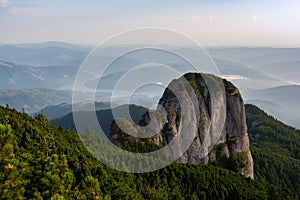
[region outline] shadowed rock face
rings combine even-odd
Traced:
[[[167,145],[172,141],[179,138],[177,144],[170,149],[170,152],[180,152],[180,156],[178,162],[182,163],[203,164],[213,163],[217,166],[227,168],[240,173],[247,177],[254,178],[253,163],[247,130],[244,102],[238,90],[232,83],[212,75],[193,73],[188,73],[182,77],[171,82],[160,99],[157,112],[147,112],[140,121],[140,125],[148,125],[145,127],[139,127],[134,125],[136,132],[147,132],[152,136],[150,140],[160,147]],[[135,137],[120,134],[120,130],[116,128],[116,123],[114,122],[111,129],[111,139],[115,140],[130,141]],[[192,140],[188,148],[185,148],[185,138],[187,134]],[[133,126],[129,129],[134,129]],[[186,82],[189,86],[185,85]]]

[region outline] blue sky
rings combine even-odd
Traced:
[[[139,0],[105,1],[81,1],[45,0],[41,1],[33,0],[29,1],[15,0],[0,0],[0,43],[23,43],[47,41],[63,41],[75,43],[96,44],[102,41],[108,37],[119,32],[135,28],[146,27],[160,27],[173,29],[192,37],[204,45],[236,45],[259,46],[300,46],[300,1],[296,0],[242,0],[204,0],[171,1],[159,0],[146,1]]]

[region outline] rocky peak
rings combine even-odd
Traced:
[[[158,105],[158,113],[148,111],[143,117],[140,122],[142,126],[146,125],[147,132],[151,133],[151,138],[152,142],[161,147],[169,144],[176,137],[183,138],[187,126],[193,139],[187,150],[183,148],[184,144],[180,143],[177,147],[180,151],[183,147],[182,154],[178,160],[181,163],[204,164],[210,163],[220,167],[227,168],[240,173],[245,176],[252,178],[254,177],[252,156],[251,156],[249,140],[247,129],[244,103],[239,91],[233,84],[216,76],[207,74],[189,73],[178,79],[172,81],[167,88],[161,98]],[[119,128],[118,131],[112,131],[111,138],[117,139],[121,134]],[[140,132],[139,130],[144,127],[130,126],[129,131],[134,132]],[[187,81],[189,86],[183,84]],[[115,122],[112,127],[116,126]]]

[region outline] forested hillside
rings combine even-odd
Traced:
[[[287,188],[290,192],[294,193],[294,199],[300,199],[300,136],[299,131],[280,122],[268,115],[266,113],[255,106],[251,105],[246,105],[247,121],[251,143],[251,150],[254,161],[254,171],[257,178],[265,179],[266,181],[281,187]]]
[[[269,184],[258,178],[254,180],[247,179],[242,176],[230,171],[212,166],[179,164],[175,163],[165,168],[152,173],[138,174],[123,173],[109,168],[95,160],[85,148],[76,134],[51,125],[44,116],[39,115],[34,119],[27,115],[8,108],[0,107],[0,172],[0,196],[4,199],[17,199],[24,198],[47,199],[161,199],[283,199],[291,199],[290,194],[284,189]]]

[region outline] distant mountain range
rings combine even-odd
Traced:
[[[243,96],[246,102],[256,105],[268,113],[272,115],[276,118],[295,127],[300,128],[300,108],[299,104],[300,100],[300,85],[286,85],[288,86],[283,86],[265,89],[257,90],[252,90],[244,91]]]
[[[42,88],[54,89],[61,88],[71,88],[78,69],[86,56],[93,47],[59,42],[47,42],[42,43],[15,45],[0,45],[0,77],[2,89],[26,89],[38,86]],[[297,75],[299,71],[299,49],[275,48],[206,48],[221,73],[216,75],[227,75],[240,89],[251,88],[259,89],[289,84],[291,81],[297,82]],[[166,64],[177,70],[183,74],[194,69],[186,64],[182,59],[171,54],[163,53],[154,49],[141,50],[127,55],[119,56],[120,52],[130,50],[129,46],[101,47],[97,54],[97,60],[107,62],[119,57],[115,62],[111,64],[109,69],[104,75],[117,76],[121,72],[127,71],[133,67],[143,64],[155,61],[158,63]],[[202,72],[214,72],[214,65],[206,54],[192,47],[166,47],[169,51],[188,56],[188,59],[192,59]],[[113,82],[108,82],[104,81],[106,88],[110,88]],[[98,71],[99,67],[103,67],[100,61],[94,70]],[[288,67],[292,68],[291,72],[286,72]],[[285,76],[280,78],[280,74]],[[165,78],[162,73],[162,79]]]
[[[114,119],[113,113],[123,114],[127,112],[129,109],[130,116],[134,123],[138,124],[138,121],[142,119],[142,115],[145,114],[148,109],[144,107],[138,106],[133,104],[131,105],[122,105],[112,109],[108,109],[100,110],[96,111],[96,115],[98,119],[100,125],[105,134],[109,135],[112,122]],[[57,126],[62,126],[64,129],[74,131],[76,132],[76,128],[74,123],[73,114],[74,113],[70,113],[65,116],[61,118],[52,120],[51,123]],[[92,118],[91,111],[79,111],[81,116],[84,120],[88,120]],[[123,117],[131,121],[128,115]]]
[[[45,115],[49,120],[57,119],[63,117],[68,114],[72,112],[72,104],[62,103],[63,104],[56,105],[52,105],[44,107],[42,110],[36,113],[41,113]],[[97,110],[107,109],[111,107],[111,104],[108,102],[93,102],[95,103],[87,102],[81,102],[76,104],[76,108],[79,110],[86,111],[91,111],[94,106],[94,109]]]
[[[72,111],[72,95],[73,91],[69,90],[38,89],[25,89],[21,90],[0,90],[0,105],[4,106],[7,104],[11,107],[16,109],[20,111],[24,110],[26,112],[30,114],[34,114],[38,112],[42,112],[50,119],[58,118],[64,116]],[[154,105],[158,102],[158,97],[148,97],[144,95],[135,95],[130,98],[130,103],[141,105],[146,107],[150,107]],[[95,106],[96,109],[101,109],[111,107],[111,103],[106,103],[111,101],[111,94],[103,92],[97,92],[95,98],[96,101]],[[78,105],[78,109],[86,111],[86,110],[90,110],[91,105],[95,105],[90,101],[86,101],[85,95],[86,96],[91,93],[85,92],[79,92],[80,96],[79,102],[75,103]],[[114,98],[113,103],[112,101],[113,106],[121,105],[128,102],[128,97],[122,96]]]
[[[68,90],[63,90],[41,89],[25,89],[23,90],[0,90],[0,105],[4,105],[8,104],[10,107],[15,108],[20,111],[23,110],[28,113],[35,113],[39,111],[45,107],[51,105],[58,105],[63,103],[72,104],[72,92],[74,91]],[[101,100],[105,101],[105,97],[107,99],[108,94],[104,93],[97,93],[98,97],[104,98]],[[88,93],[81,92],[82,98]],[[82,102],[82,104],[86,104],[86,102]],[[51,117],[53,115],[49,113]]]
[[[71,88],[74,82],[75,77],[77,68],[65,65],[58,65],[38,67],[33,66],[29,65],[21,65],[3,61],[0,60],[0,89],[29,89],[39,87],[37,88],[54,89],[60,89]]]
[[[59,42],[47,42],[43,43],[26,44],[16,45],[0,45],[0,60],[3,60],[19,64],[39,66],[64,65],[69,65],[80,64],[86,55],[91,49],[91,47],[86,47],[67,43]]]
[[[71,92],[64,92],[72,89],[77,72],[82,62],[93,46],[66,43],[53,41],[29,44],[0,45],[0,105],[8,104],[20,110],[24,108],[26,112],[37,112],[46,106],[52,105],[56,106],[62,103],[71,103]],[[241,91],[245,100],[259,106],[277,118],[293,126],[300,127],[299,122],[300,116],[299,105],[300,61],[300,48],[243,47],[206,47],[207,51],[217,66],[221,74],[217,74],[233,82]],[[163,53],[154,49],[146,49],[121,56],[110,66],[98,83],[98,88],[102,94],[96,101],[110,101],[107,95],[112,89],[122,75],[131,68],[152,61],[160,62],[168,65],[182,74],[193,69],[179,58],[170,54]],[[193,47],[182,47],[166,46],[167,50],[173,51],[195,61],[200,70],[207,71],[212,71],[213,64],[204,51],[200,51]],[[157,104],[158,98],[163,92],[163,88],[150,86],[139,90],[130,103],[141,105],[148,107]],[[131,46],[126,45],[100,47],[96,58],[105,63],[114,59],[122,52],[129,50]],[[93,75],[102,67],[100,62],[92,71],[83,72],[95,77],[85,83],[85,87],[90,91],[97,81],[99,77]],[[171,73],[162,73],[157,75],[158,83],[166,83],[175,78]],[[118,105],[124,104],[124,97],[118,97],[117,101]],[[143,79],[144,74],[137,75],[136,79]],[[278,109],[272,109],[269,105],[277,105]],[[156,66],[155,70],[159,70],[161,66]],[[53,91],[58,89],[63,91]],[[17,90],[12,91],[6,89]]]

